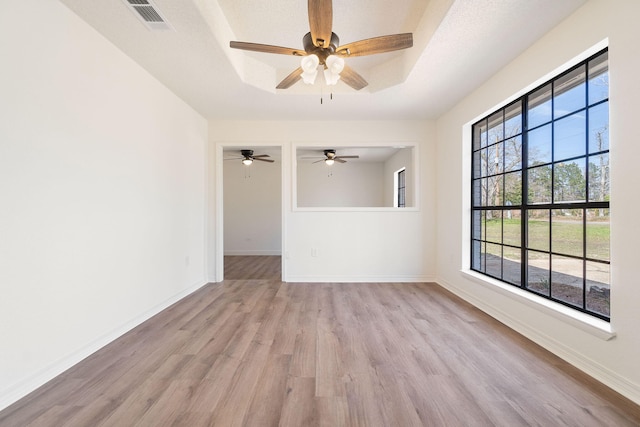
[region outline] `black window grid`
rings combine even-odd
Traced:
[[[406,207],[406,193],[405,174],[405,170],[403,169],[397,172],[397,178],[397,207]]]
[[[591,200],[590,193],[591,164],[589,159],[609,154],[609,147],[593,150],[590,146],[590,112],[599,106],[608,107],[609,96],[590,102],[590,63],[602,60],[606,64],[607,48],[541,85],[504,107],[490,114],[472,126],[472,153],[471,204],[472,208],[471,231],[471,269],[491,277],[599,318],[610,320],[609,311],[604,312],[591,309],[587,301],[588,263],[610,265],[610,260],[588,256],[587,233],[588,212],[592,210],[610,210],[609,200]],[[554,257],[582,263],[582,302],[566,301],[553,294],[553,276],[552,261]],[[582,241],[581,256],[556,249],[553,240],[553,211],[566,211],[580,212],[582,220]],[[574,115],[584,115],[584,153],[556,159],[556,145],[555,124]],[[584,200],[558,200],[555,187],[559,166],[582,160],[584,167]],[[570,85],[572,76],[582,70],[584,74],[584,106],[556,115],[555,107],[556,97],[555,91],[556,81]],[[549,126],[551,133],[550,160],[529,165],[528,143],[529,133]],[[529,214],[533,212],[548,212],[548,249],[544,250],[530,246],[528,240]],[[530,199],[529,174],[540,172],[543,168],[550,168],[550,201],[533,203]],[[550,101],[551,106],[550,119],[528,126],[529,105],[534,97],[549,86],[551,87]],[[547,257],[548,289],[532,289],[529,280],[529,260],[531,256]],[[505,218],[516,214],[520,219],[520,233],[519,242],[505,242]],[[505,252],[519,253],[519,274],[505,273]],[[507,176],[517,177],[520,173],[520,199],[504,195],[507,191]],[[520,162],[507,158],[506,142],[518,140]],[[499,238],[487,235],[487,219],[496,216],[500,221]],[[497,261],[488,258],[489,248],[498,252]],[[511,129],[506,129],[505,122],[518,125]]]

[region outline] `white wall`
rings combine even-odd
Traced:
[[[250,166],[245,166],[238,160],[224,162],[224,255],[281,255],[282,238],[281,231],[282,214],[281,179],[281,162],[268,163],[256,161]]]
[[[591,0],[584,6],[440,119],[437,124],[438,204],[438,281],[492,315],[640,404],[640,308],[640,287],[637,282],[637,247],[640,240],[638,184],[640,178],[637,161],[640,157],[640,146],[637,142],[638,115],[636,105],[640,95],[640,87],[638,83],[640,27],[636,24],[640,11],[640,2],[633,0]],[[609,41],[610,89],[611,188],[612,202],[611,248],[612,260],[611,325],[617,336],[607,342],[591,329],[562,316],[555,316],[524,299],[501,292],[495,287],[481,285],[459,271],[468,267],[468,188],[469,142],[462,135],[464,125],[564,64],[607,37]]]
[[[167,89],[57,1],[23,0],[0,3],[0,55],[2,59],[0,113],[0,406],[1,409],[161,309],[205,283],[206,159],[208,123]]]
[[[346,211],[294,210],[292,206],[293,145],[302,143],[312,146],[322,146],[321,141],[308,141],[308,130],[317,128],[317,122],[242,122],[210,121],[211,152],[222,153],[215,148],[232,140],[236,144],[243,142],[282,146],[284,168],[283,179],[284,233],[285,281],[427,281],[433,279],[435,268],[435,209],[431,203],[403,211],[381,210],[352,210]],[[346,127],[341,123],[322,122],[325,127],[343,129],[331,143],[336,148],[368,144],[405,145],[419,143],[419,164],[424,173],[419,192],[421,200],[435,200],[435,129],[433,123],[407,122],[352,122]],[[220,161],[214,156],[211,160],[214,168],[219,167]],[[218,267],[222,261],[218,253]]]
[[[297,161],[297,206],[302,207],[384,207],[384,164],[377,162],[357,162],[353,161],[346,164],[341,164],[337,162],[331,166],[327,166],[324,162],[314,163],[307,161]]]

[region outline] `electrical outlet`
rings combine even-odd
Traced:
[[[316,248],[312,248],[311,251],[311,256],[314,257],[318,257],[318,249]]]

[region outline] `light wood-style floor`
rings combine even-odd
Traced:
[[[246,280],[250,279],[273,280],[281,280],[282,276],[281,271],[281,256],[224,256],[224,278],[227,280]]]
[[[0,413],[0,426],[321,426],[640,426],[640,408],[434,284],[314,284],[284,283],[277,280],[238,280],[208,285],[143,324]]]

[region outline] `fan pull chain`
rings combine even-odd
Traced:
[[[248,167],[244,167],[244,179],[251,179],[250,168]]]

